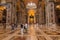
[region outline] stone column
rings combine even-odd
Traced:
[[[6,19],[6,23],[7,25],[11,24],[11,3],[7,3],[7,12],[6,16],[7,14]]]
[[[56,30],[56,26],[55,19],[54,7],[54,3],[52,2],[48,3],[50,4],[50,10],[49,8],[50,12],[50,17],[49,21],[50,19],[50,24],[49,24],[51,29],[54,31]]]
[[[44,8],[40,7],[39,10],[39,24],[43,24],[44,22],[44,11],[42,9]]]
[[[13,3],[14,11],[13,9],[14,15],[15,24],[17,25],[17,18],[16,7],[16,0],[14,0]]]
[[[12,0],[12,9],[11,7],[12,15],[12,23],[16,23],[16,9],[15,4],[16,0]]]
[[[42,24],[42,9],[41,11],[42,8],[40,6],[39,11],[39,24]]]
[[[50,7],[51,18],[51,22],[55,24],[55,18],[54,7],[54,3],[52,2],[50,2],[50,5],[51,9]]]
[[[46,16],[46,26],[48,26],[49,22],[49,6],[48,2],[49,4],[48,0],[46,0],[45,6]]]
[[[48,0],[46,0],[46,6],[45,4],[46,12],[46,24],[48,27],[55,23],[55,19],[54,8],[54,3],[52,1]]]

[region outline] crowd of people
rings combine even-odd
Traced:
[[[27,33],[28,27],[27,23],[25,24],[20,24],[20,30],[21,34],[26,33]],[[12,24],[11,26],[11,30],[15,30],[17,28],[17,24]]]

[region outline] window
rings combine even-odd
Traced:
[[[1,0],[1,3],[6,3],[6,0]]]

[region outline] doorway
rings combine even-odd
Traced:
[[[5,6],[0,6],[0,25],[3,26],[3,24],[5,28],[6,26],[6,17],[7,11]]]

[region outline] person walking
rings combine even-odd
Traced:
[[[21,27],[21,33],[23,36],[24,31],[24,27],[22,23],[20,29]]]
[[[27,33],[28,26],[27,23],[24,25],[25,32]]]

